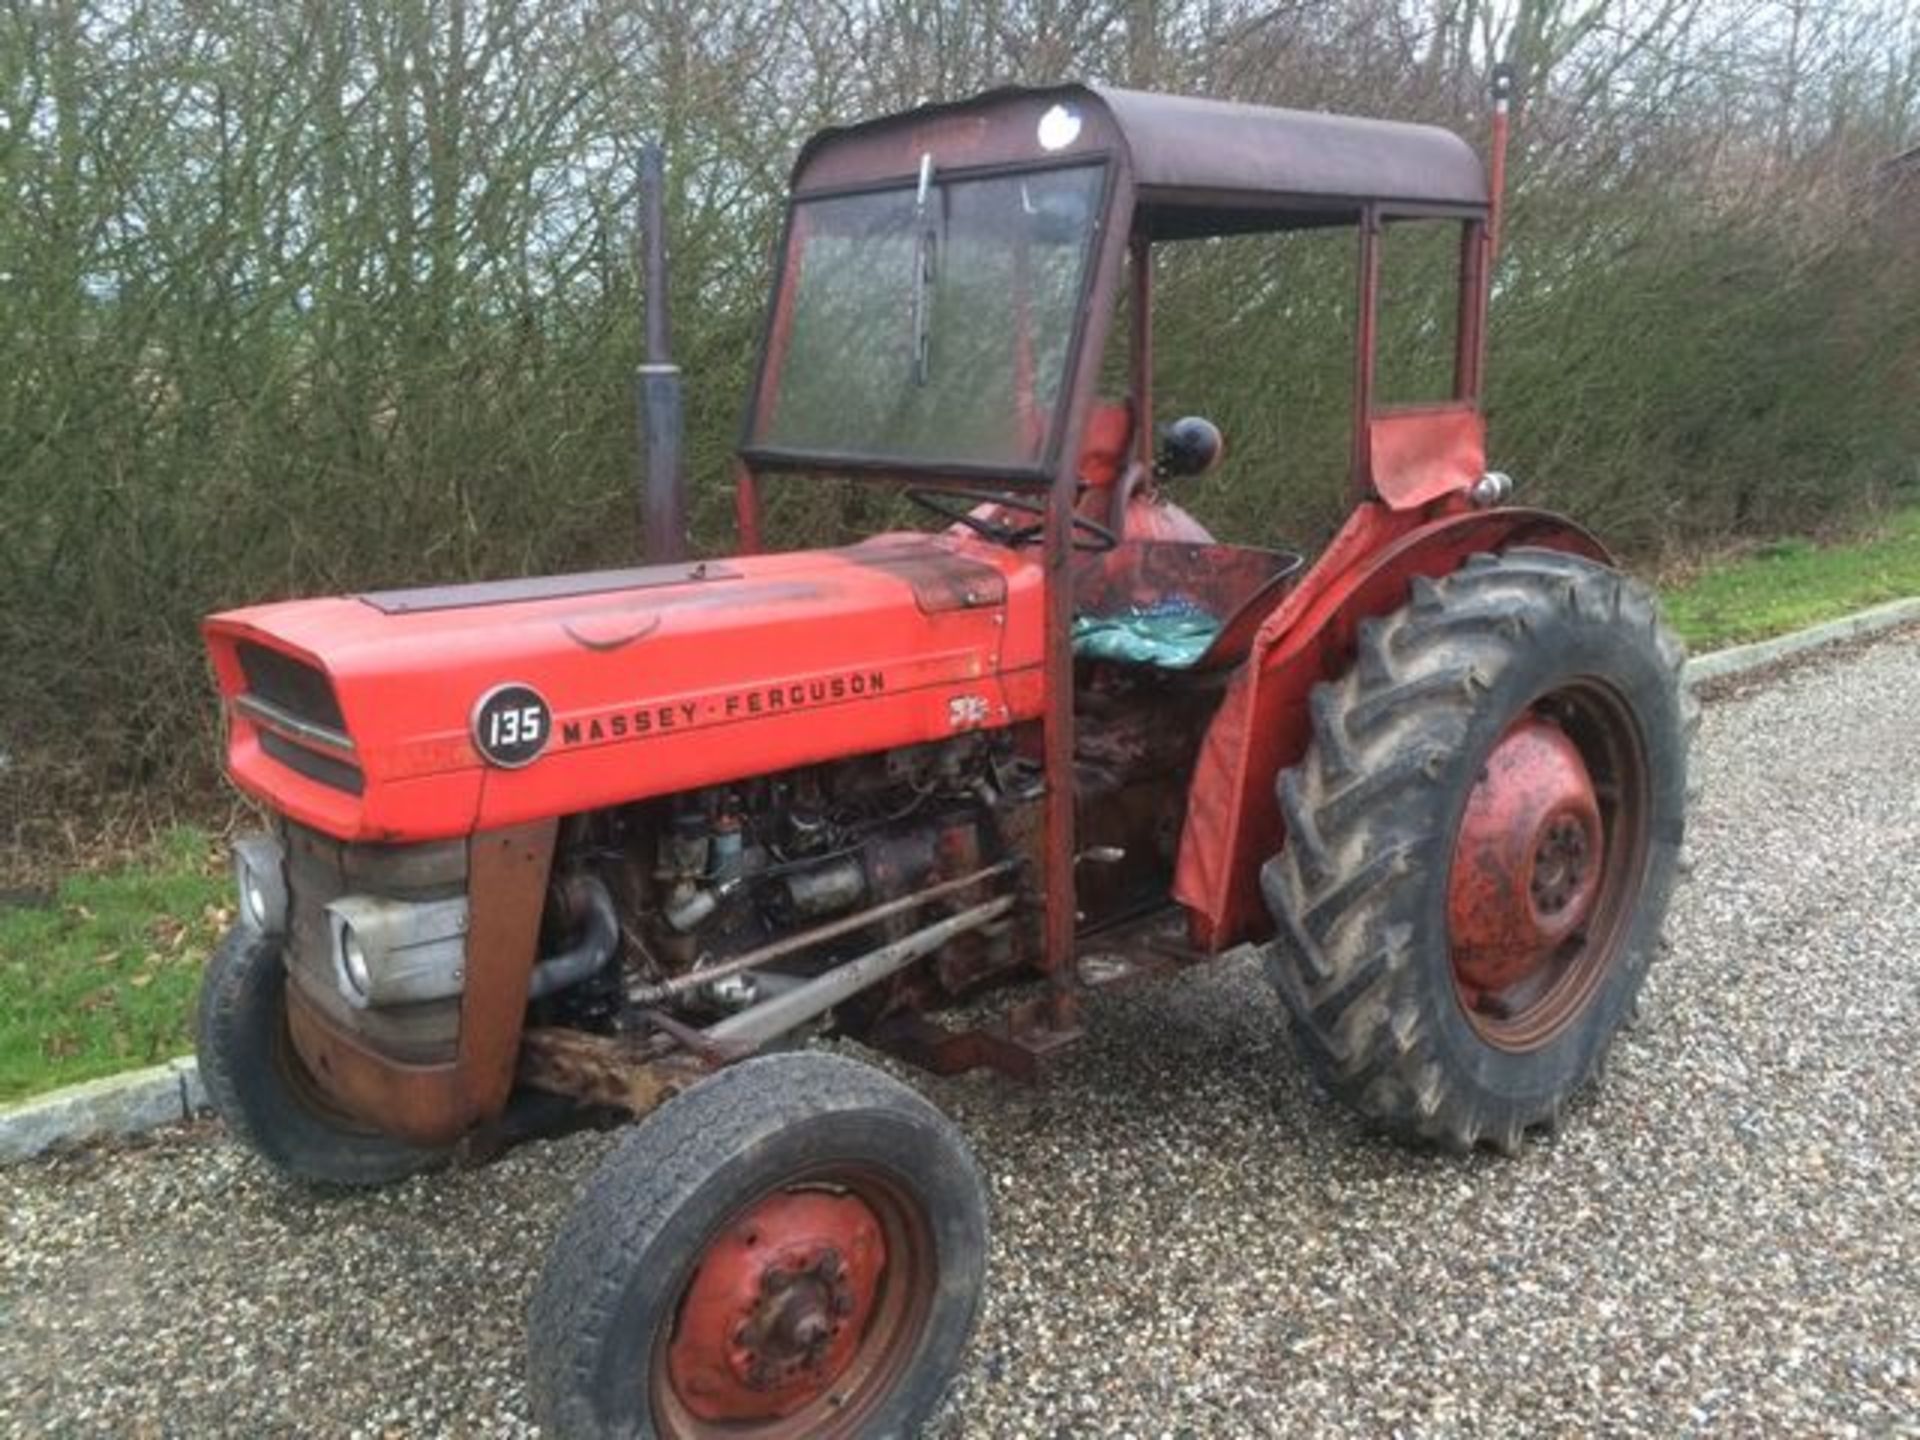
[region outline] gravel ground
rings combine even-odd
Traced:
[[[1683,890],[1640,1027],[1621,1041],[1605,1084],[1576,1107],[1568,1130],[1511,1161],[1412,1155],[1367,1136],[1306,1084],[1254,963],[1242,959],[1095,1005],[1092,1035],[1042,1090],[985,1078],[923,1083],[972,1135],[997,1200],[991,1300],[940,1436],[1920,1434],[1920,1097],[1912,1061],[1920,1014],[1920,642],[1913,632],[1719,697],[1703,725],[1693,882]],[[0,1424],[15,1434],[521,1434],[521,1313],[547,1238],[607,1138],[588,1135],[524,1148],[490,1169],[419,1180],[380,1194],[318,1199],[283,1185],[208,1125],[144,1146],[0,1172]]]

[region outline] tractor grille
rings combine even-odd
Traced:
[[[360,1009],[348,1004],[339,987],[325,906],[344,895],[367,895],[406,900],[444,899],[466,893],[467,858],[464,840],[402,846],[343,843],[290,821],[283,823],[290,905],[286,959],[291,980],[327,1019],[377,1053],[408,1064],[439,1064],[453,1060],[458,1041],[460,1000],[455,998],[377,1009]]]
[[[345,740],[345,721],[327,676],[321,670],[276,650],[243,640],[236,647],[237,657],[248,684],[246,693],[305,723],[335,733]]]
[[[356,796],[363,792],[365,781],[329,678],[317,668],[267,647],[243,641],[235,647],[247,687],[236,699],[237,708],[260,728],[261,749],[281,764],[311,780]]]
[[[355,796],[364,793],[364,776],[357,765],[306,747],[265,726],[271,722],[264,722],[259,738],[262,750],[288,768],[310,779]],[[258,720],[262,718],[251,708],[248,713]]]

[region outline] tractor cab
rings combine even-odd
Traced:
[[[849,476],[897,485],[944,528],[946,542],[1018,555],[1045,574],[1049,597],[1043,645],[1047,768],[1056,776],[1097,749],[1116,687],[1132,724],[1145,712],[1188,734],[1212,723],[1229,729],[1167,761],[1194,795],[1220,796],[1243,833],[1193,830],[1168,842],[1128,885],[1178,895],[1208,945],[1263,930],[1259,901],[1225,856],[1251,834],[1273,837],[1271,814],[1232,755],[1244,747],[1246,669],[1276,642],[1286,602],[1304,605],[1347,557],[1448,510],[1467,510],[1486,473],[1480,403],[1486,271],[1496,208],[1480,156],[1456,134],[1430,127],[1085,86],[1008,90],[821,133],[801,152],[740,453],[738,510],[747,547],[760,545],[761,487]],[[1182,503],[1182,489],[1216,466],[1233,439],[1204,417],[1157,414],[1153,359],[1156,261],[1166,251],[1220,240],[1340,228],[1352,231],[1355,285],[1349,485],[1357,507],[1318,576],[1304,554],[1213,535]],[[1387,227],[1444,227],[1458,234],[1450,385],[1417,407],[1382,404],[1374,382],[1382,239]],[[1051,824],[1056,869],[1071,869],[1074,826],[1061,814]],[[1078,883],[1100,890],[1114,878],[1081,871]],[[1063,951],[1071,928],[1056,916],[1052,944]],[[1079,830],[1100,829],[1081,794]]]

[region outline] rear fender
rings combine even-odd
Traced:
[[[1204,737],[1191,784],[1175,874],[1174,896],[1188,911],[1194,944],[1211,951],[1270,936],[1273,927],[1258,894],[1259,865],[1276,853],[1285,837],[1273,789],[1276,773],[1300,759],[1310,738],[1308,699],[1312,686],[1342,674],[1352,657],[1358,623],[1404,605],[1414,576],[1438,577],[1457,569],[1469,555],[1524,546],[1557,549],[1613,564],[1609,551],[1585,529],[1551,512],[1517,508],[1406,513],[1373,502],[1357,507],[1303,581],[1267,619]]]

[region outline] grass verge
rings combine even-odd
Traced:
[[[191,1050],[190,1017],[202,962],[230,918],[227,870],[204,831],[178,827],[111,869],[66,878],[45,906],[0,906],[0,1105],[57,1087],[164,1060]]]
[[[164,1059],[190,1049],[190,1015],[201,964],[231,917],[228,872],[218,848],[203,830],[175,828],[114,867],[67,878],[45,907],[0,907],[0,1105],[56,1087]],[[1799,539],[1777,541],[1662,588],[1669,617],[1696,652],[1762,639],[1896,598],[1920,595],[1920,506],[1897,512],[1867,537],[1830,546]]]
[[[1897,510],[1866,536],[1833,545],[1797,538],[1778,540],[1662,589],[1667,616],[1695,653],[1761,640],[1853,613],[1880,603],[1920,595],[1920,506]]]

